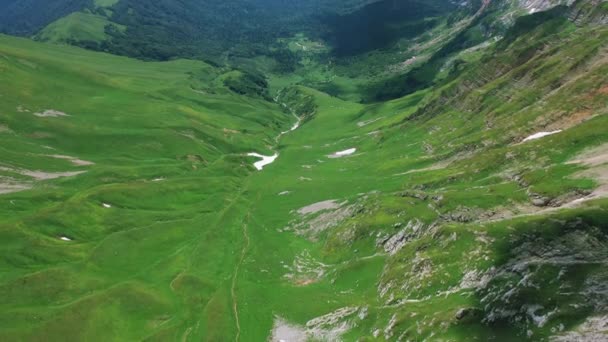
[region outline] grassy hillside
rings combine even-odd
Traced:
[[[239,67],[252,64],[250,68],[274,75],[280,85],[301,84],[319,89],[344,99],[372,101],[398,97],[412,91],[391,89],[384,83],[401,77],[412,67],[422,63],[451,38],[479,7],[479,3],[472,2],[463,7],[446,0],[395,2],[391,0],[373,1],[357,1],[345,0],[329,3],[316,0],[298,1],[285,1],[267,0],[260,2],[241,0],[228,3],[220,1],[160,1],[152,3],[136,0],[116,1],[87,1],[71,7],[61,16],[49,15],[49,23],[35,25],[24,34],[44,42],[66,43],[94,50],[129,56],[145,60],[169,60],[177,57],[199,59],[215,64]],[[27,8],[20,5],[6,22],[27,22],[32,17]],[[428,85],[432,80],[423,80],[414,90]],[[62,0],[55,6],[64,8],[69,0]],[[17,33],[6,26],[1,32]]]
[[[109,25],[119,32],[123,31],[127,28],[112,23],[106,18],[100,15],[89,13],[79,12],[75,12],[52,23],[36,34],[35,39],[41,41],[59,43],[73,42],[82,44],[84,42],[100,43],[107,40],[109,37],[106,32],[107,26]]]
[[[208,319],[233,326],[231,315],[215,315],[228,298],[226,279],[231,277],[235,261],[230,252],[241,244],[239,226],[225,226],[226,220],[237,219],[245,177],[253,168],[242,154],[255,150],[263,153],[281,128],[288,128],[292,119],[269,102],[235,95],[212,77],[222,72],[204,63],[180,60],[166,63],[147,63],[65,47],[37,43],[3,36],[0,43],[1,113],[2,141],[1,192],[28,189],[21,192],[4,194],[0,200],[2,267],[1,339],[63,339],[68,335],[75,340],[141,339],[154,332],[166,321],[182,326],[201,319],[198,307],[204,301],[217,301],[218,307],[207,314]],[[165,281],[191,266],[193,284],[173,282],[173,291]],[[187,301],[190,291],[196,291],[201,303]],[[118,320],[124,322],[109,329],[105,323]],[[77,324],[83,328],[68,333]]]
[[[0,340],[183,341],[401,341],[405,340],[482,341],[571,341],[605,337],[608,228],[608,64],[606,58],[608,30],[603,23],[606,8],[579,1],[575,6],[522,17],[498,40],[474,49],[464,45],[446,54],[432,86],[392,100],[369,104],[345,100],[306,86],[288,86],[301,74],[273,73],[268,79],[250,70],[268,61],[253,59],[239,69],[222,68],[197,61],[145,62],[68,47],[0,36],[0,219]],[[303,36],[282,42],[291,48],[322,53],[323,46]],[[274,162],[256,171],[250,152],[278,156]],[[448,44],[469,26],[462,22],[464,30],[440,36]],[[437,52],[441,45],[417,51]]]

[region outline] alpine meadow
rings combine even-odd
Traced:
[[[0,0],[0,341],[233,341],[237,342],[376,341],[501,341],[608,342],[608,0]]]

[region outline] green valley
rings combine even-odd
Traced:
[[[0,341],[601,341],[607,338],[608,306],[608,4],[604,1],[418,1],[337,1],[324,5],[317,1],[220,2],[162,1],[152,4],[134,0],[56,3],[46,18],[25,15],[13,0],[0,5],[14,12],[27,37],[0,36]],[[196,15],[226,14],[202,29]],[[224,23],[232,21],[237,28],[220,36]]]

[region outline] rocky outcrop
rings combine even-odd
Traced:
[[[569,332],[555,336],[550,340],[553,342],[571,342],[575,341],[580,342],[603,342],[608,340],[608,316],[597,316],[595,317],[590,317],[574,331]]]
[[[606,0],[578,0],[570,9],[568,16],[569,19],[578,25],[604,25],[608,24],[608,8],[605,6]]]
[[[405,228],[404,228],[397,233],[389,237],[384,239],[380,239],[377,243],[379,245],[389,254],[391,255],[395,254],[404,247],[407,243],[409,241],[420,236],[423,231],[424,225],[421,221],[417,220],[412,220],[408,222]]]
[[[518,0],[519,7],[524,9],[531,13],[547,10],[556,6],[561,5],[567,5],[569,6],[573,4],[575,0]]]
[[[573,308],[581,314],[586,311],[596,311],[603,312],[608,307],[608,290],[605,283],[608,276],[602,269],[608,261],[608,236],[599,229],[575,220],[568,222],[561,222],[553,224],[568,227],[561,235],[550,237],[532,234],[519,241],[510,253],[513,257],[509,262],[484,274],[485,280],[477,290],[485,309],[482,321],[489,325],[507,323],[528,332],[529,337],[538,329],[548,327],[553,331],[559,332],[564,329],[563,324],[559,317],[564,312]],[[586,279],[583,283],[578,279]]]

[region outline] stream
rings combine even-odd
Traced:
[[[259,171],[263,170],[264,167],[268,165],[273,163],[279,156],[278,152],[271,156],[266,156],[255,152],[251,152],[246,155],[249,156],[258,158],[262,159],[253,164],[255,168]],[[293,114],[297,121],[291,129],[286,131],[281,132],[274,140],[278,142],[281,137],[286,134],[294,131],[299,128],[301,123],[301,119],[297,115]]]

